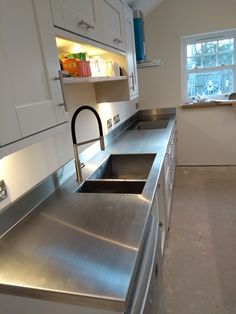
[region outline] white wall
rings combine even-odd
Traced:
[[[234,0],[165,0],[160,6],[145,18],[145,30],[147,54],[148,59],[161,59],[161,66],[157,68],[138,70],[139,78],[140,100],[141,108],[171,107],[180,105],[182,101],[181,97],[182,93],[181,88],[181,36],[211,32],[220,30],[236,28],[236,20],[235,16],[236,8],[236,1]],[[236,164],[236,148],[235,144],[236,124],[236,115],[230,107],[223,110],[219,108],[213,109],[183,110],[179,110],[177,115],[178,121],[177,127],[178,131],[178,164],[198,165],[203,165]],[[227,148],[230,143],[232,148]]]
[[[95,89],[93,84],[74,84],[66,86],[65,92],[66,94],[66,101],[69,107],[70,115],[81,105],[88,105],[94,107],[97,111],[102,121],[103,131],[105,135],[110,132],[133,114],[135,113],[136,109],[135,107],[136,101],[130,103],[126,101],[118,102],[111,102],[97,103],[96,98]],[[76,128],[77,132],[77,141],[81,142],[86,140],[90,138],[97,137],[98,133],[98,127],[95,116],[88,110],[81,112],[77,119],[77,124]],[[114,117],[116,114],[120,114],[120,122],[113,126],[109,130],[107,127],[107,120]],[[79,151],[83,151],[83,147],[79,147]]]
[[[178,164],[183,165],[236,165],[236,110],[234,111],[229,107],[223,107],[221,108],[209,108],[200,110],[198,109],[177,109],[177,118],[178,122],[177,126],[178,132],[177,136],[178,140],[177,144],[178,150]]]
[[[8,198],[1,202],[0,203],[0,209],[1,209],[19,197],[48,176],[67,162],[72,158],[72,146],[69,132],[64,131],[42,141],[29,146],[3,158],[0,164],[0,178],[4,180],[7,187]]]
[[[0,210],[18,198],[73,158],[73,153],[70,129],[68,125],[68,129],[46,139],[18,151],[0,160],[0,179],[4,179],[6,184],[9,197],[0,203]],[[124,102],[108,103],[104,103],[96,104],[96,100],[94,88],[93,84],[83,84],[79,85],[66,86],[66,98],[71,116],[77,107],[84,104],[92,106],[98,111],[102,121],[104,134],[106,134],[112,130],[136,112],[135,103]],[[83,111],[78,118],[77,129],[78,141],[90,139],[98,136],[98,129],[96,120],[90,111]],[[106,124],[107,119],[111,118],[118,113],[120,114],[120,122],[108,130]],[[96,152],[100,149],[98,144],[94,144],[92,152]],[[85,147],[80,147],[79,149],[80,153]]]

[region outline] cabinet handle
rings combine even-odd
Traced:
[[[160,182],[159,184],[158,182],[157,188],[159,189],[161,186]]]
[[[90,24],[85,22],[86,21],[81,20],[78,24],[79,27],[84,26],[85,26],[86,30],[95,29],[95,27],[94,26]]]
[[[156,263],[155,270],[155,274],[156,280],[158,277],[159,271],[158,266]]]
[[[62,95],[63,99],[63,103],[59,103],[58,106],[64,106],[66,112],[67,111],[68,113],[68,110],[65,99],[64,87],[63,82],[63,75],[61,70],[58,71],[59,74],[59,78],[55,78],[56,80],[59,79],[61,87]]]
[[[123,42],[123,41],[117,38],[116,38],[112,41],[116,44],[119,44]]]
[[[134,69],[134,83],[136,86],[137,82],[136,75],[136,71]]]
[[[129,88],[134,91],[135,91],[134,84],[134,73],[131,73],[133,74],[128,77],[132,78],[132,86]]]

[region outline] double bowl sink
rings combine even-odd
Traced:
[[[143,189],[145,185],[146,181],[154,161],[156,154],[111,154],[89,177],[89,178],[82,183],[77,190],[78,193],[110,193],[133,194],[142,194]]]
[[[161,129],[165,129],[167,128],[170,121],[170,119],[168,118],[160,118],[162,119],[152,120],[145,120],[145,119],[134,122],[129,128],[129,130],[144,130]]]
[[[155,158],[157,154],[147,154],[112,154],[96,169],[88,179],[81,184],[77,190],[78,193],[111,193],[134,194],[142,194],[145,184]],[[146,119],[144,118],[133,123],[127,130],[139,130],[160,129],[164,129],[168,127],[170,121],[169,117],[158,119]]]

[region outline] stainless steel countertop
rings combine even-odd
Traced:
[[[86,166],[83,170],[84,177],[88,177],[109,154],[136,153],[153,153],[157,154],[142,194],[85,194],[73,193],[78,186],[74,175],[46,201],[4,236],[0,241],[0,293],[5,293],[84,305],[122,311],[126,309],[129,299],[141,250],[153,196],[174,122],[173,115],[166,129],[148,130],[134,130],[126,131],[103,151],[96,155]]]

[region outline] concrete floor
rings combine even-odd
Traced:
[[[163,281],[161,291],[155,291],[153,305],[152,314],[236,314],[236,167],[180,167],[176,169],[175,188],[173,199],[171,224],[165,254],[163,268]]]

